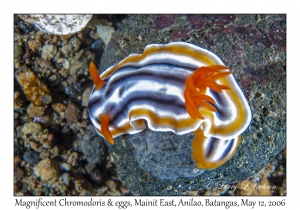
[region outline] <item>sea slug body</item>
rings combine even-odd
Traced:
[[[179,135],[195,132],[195,136],[192,146],[193,150],[192,156],[199,169],[213,169],[225,163],[234,155],[240,141],[240,134],[246,130],[251,120],[251,111],[246,99],[231,73],[218,56],[207,50],[191,44],[182,42],[174,42],[167,44],[152,44],[147,46],[142,54],[132,54],[106,70],[99,76],[95,65],[91,63],[90,68],[91,76],[95,84],[89,99],[89,116],[98,133],[106,139],[109,143],[114,144],[114,138],[123,134],[134,134],[140,132],[148,126],[152,131],[171,131]]]

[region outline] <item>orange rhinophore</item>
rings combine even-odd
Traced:
[[[108,126],[110,119],[109,115],[107,114],[103,114],[99,116],[99,120],[101,124],[101,127],[102,133],[105,138],[109,143],[114,144],[114,140],[112,136]]]
[[[98,72],[96,65],[92,62],[91,61],[89,68],[90,74],[93,81],[95,85],[95,89],[100,89],[105,83],[106,82],[102,80],[99,75]]]

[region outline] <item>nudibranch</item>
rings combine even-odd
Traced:
[[[249,126],[251,119],[251,111],[246,99],[231,73],[218,56],[207,50],[191,44],[182,42],[174,42],[167,44],[152,44],[145,47],[143,54],[132,54],[116,64],[110,67],[99,76],[96,66],[91,62],[90,73],[95,85],[89,99],[89,114],[96,131],[107,140],[110,144],[114,144],[114,138],[123,134],[134,134],[140,132],[148,126],[150,130],[163,132],[171,131],[178,135],[182,135],[191,132],[196,132],[192,145],[192,156],[198,168],[203,169],[213,169],[223,164],[233,156],[240,142],[240,135]]]

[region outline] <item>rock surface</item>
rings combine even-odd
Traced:
[[[66,116],[68,125],[72,125],[76,123],[78,119],[79,115],[79,110],[75,104],[71,103],[69,103],[67,109],[65,111]]]
[[[50,91],[46,84],[42,81],[35,75],[33,71],[32,71],[28,69],[27,70],[22,72],[17,75],[17,79],[28,99],[30,101],[36,106],[40,106],[44,105],[45,106],[52,102],[52,98],[50,92]]]
[[[101,162],[105,158],[106,152],[106,146],[103,138],[97,135],[92,126],[89,126],[88,130],[90,131],[88,132],[83,137],[80,146],[81,150],[86,157],[87,161],[90,163],[97,163]]]
[[[77,32],[83,29],[89,21],[91,19],[92,15],[58,15],[42,14],[40,15],[19,15],[22,19],[30,23],[32,23],[39,29],[48,33],[56,34],[59,35],[63,35],[72,34]]]
[[[22,132],[25,134],[35,134],[41,132],[42,128],[40,124],[39,123],[31,122],[29,123],[24,124],[24,126],[22,128]]]
[[[36,152],[30,151],[26,152],[25,152],[23,156],[23,159],[29,164],[34,164],[38,162],[39,160],[39,156]]]
[[[285,147],[286,141],[286,54],[286,15],[134,15],[129,17],[113,35],[104,52],[100,68],[100,72],[123,59],[132,53],[142,53],[146,45],[154,43],[168,43],[174,41],[185,41],[207,49],[218,55],[229,68],[240,86],[249,102],[253,116],[252,124],[242,135],[242,142],[233,158],[222,166],[214,170],[208,171],[196,177],[187,177],[183,172],[186,164],[171,171],[169,179],[162,179],[161,173],[167,174],[168,169],[172,164],[164,159],[164,143],[168,151],[167,155],[172,155],[178,150],[176,140],[173,147],[161,141],[169,138],[171,134],[167,132],[156,133],[148,129],[135,135],[123,135],[115,139],[115,145],[109,145],[109,150],[113,157],[118,170],[118,174],[132,192],[137,195],[179,195],[189,190],[201,190],[206,189],[209,183],[223,182],[229,184],[244,180],[254,175],[271,161]],[[158,150],[149,156],[142,152],[146,144],[144,136],[155,136],[148,141]],[[157,170],[150,166],[154,162],[153,154],[158,165]],[[190,148],[190,143],[186,143],[187,152]],[[179,141],[187,137],[183,136],[176,139]],[[191,160],[181,160],[186,163]]]
[[[35,174],[41,178],[41,180],[48,182],[49,185],[53,183],[57,180],[59,176],[58,163],[55,161],[48,158],[47,159],[41,160],[34,168],[34,170]]]

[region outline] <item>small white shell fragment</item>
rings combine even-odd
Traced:
[[[87,107],[88,107],[89,97],[92,90],[89,86],[88,88],[85,89],[82,95],[82,106]]]
[[[71,15],[56,15],[44,14],[40,14],[38,15],[18,15],[25,21],[34,24],[38,29],[47,33],[59,35],[64,35],[73,34],[82,30],[87,24],[91,18],[92,16],[91,14]]]
[[[61,177],[64,184],[68,186],[70,181],[70,177],[68,173],[64,173]]]
[[[63,162],[61,164],[60,162],[59,168],[62,170],[67,171],[71,170],[72,166],[70,164]]]
[[[98,34],[105,44],[106,45],[107,45],[111,37],[115,30],[114,29],[112,26],[102,25],[98,25],[97,28],[97,32]]]

